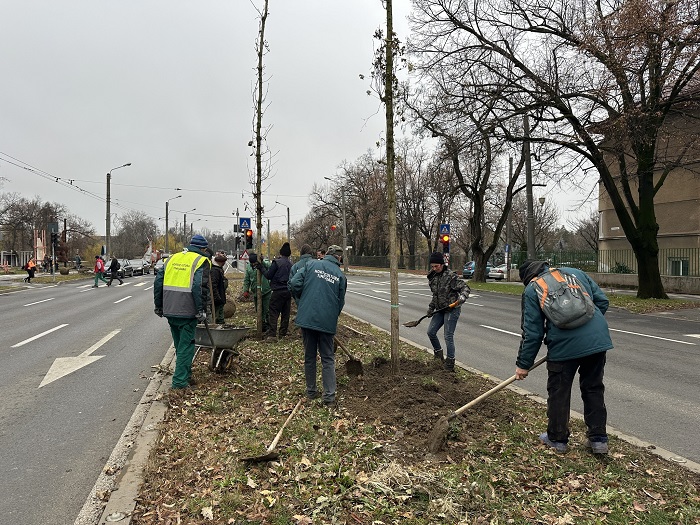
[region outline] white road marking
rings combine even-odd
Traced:
[[[144,291],[152,289],[154,286],[152,285],[149,287],[144,289]]]
[[[127,296],[123,298],[114,302],[114,304],[117,304],[128,299],[132,297],[133,296]]]
[[[15,348],[20,347],[28,343],[38,339],[48,334],[58,330],[64,327],[68,326],[68,324],[62,324],[58,326],[25,340],[12,346],[11,348]]]
[[[144,284],[148,284],[145,282],[138,282],[140,283],[134,284],[134,287],[140,287],[146,285]]]
[[[361,293],[350,290],[347,291],[350,293],[370,298],[389,303],[392,302],[388,299],[385,299],[366,294]],[[401,304],[400,302],[399,305]]]
[[[696,343],[681,341],[662,337],[645,334],[616,329],[610,328],[610,331],[612,331],[629,334],[644,337],[656,339],[683,344],[690,345],[696,345]]]
[[[519,337],[522,335],[519,333],[517,333],[505,330],[490,326],[486,325],[479,325],[485,328],[515,336]]]
[[[91,354],[120,332],[120,330],[115,330],[110,333],[78,356],[74,357],[57,358],[54,362],[44,378],[38,388],[40,388],[85,366],[100,359],[105,356],[92,356]]]
[[[405,293],[422,296],[425,297],[432,297],[432,294],[428,293],[418,292],[408,291],[403,292]]]
[[[54,300],[54,298],[51,298],[47,299],[23,305],[25,307],[34,305],[49,301]]]
[[[700,338],[700,334],[685,334],[687,337]]]
[[[392,292],[388,290],[370,290],[374,293],[385,294],[389,294]],[[403,295],[399,294],[399,297],[406,297]]]
[[[75,287],[78,288],[86,288],[94,286],[90,284],[85,284],[83,285]]]

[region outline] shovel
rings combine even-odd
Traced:
[[[254,463],[271,461],[277,459],[279,456],[275,449],[284,429],[297,411],[302,402],[303,398],[298,401],[298,402],[291,413],[286,420],[269,446],[266,450],[265,454],[253,457],[243,458],[240,460],[249,463]]]
[[[449,429],[449,422],[463,413],[470,408],[504,388],[516,380],[516,376],[514,375],[503,381],[491,389],[470,402],[461,407],[447,416],[441,417],[429,435],[427,443],[430,452],[435,453],[442,449],[446,442]],[[547,356],[545,356],[535,362],[529,370],[533,370],[547,360]]]
[[[362,362],[354,357],[341,342],[337,337],[334,337],[334,341],[337,347],[339,347],[346,355],[350,359],[346,363],[346,371],[349,376],[355,377],[364,375],[363,370],[363,366]]]
[[[439,309],[430,314],[427,314],[415,321],[410,321],[403,324],[404,326],[409,327],[414,327],[418,325],[421,321],[427,317],[432,317],[435,313],[447,310],[448,309],[453,308],[459,305],[459,301],[455,301],[455,302],[451,304],[446,307]]]

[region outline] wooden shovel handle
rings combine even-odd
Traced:
[[[297,411],[302,402],[302,397],[296,405],[293,410],[284,423],[276,435],[274,439],[266,451],[267,454],[271,453],[275,449],[278,442],[285,428]]]
[[[336,337],[334,337],[334,340],[336,344],[346,355],[349,359],[354,360],[356,360],[355,359],[351,353],[350,355],[350,353],[340,340]]]
[[[467,410],[497,392],[501,390],[516,380],[516,376],[514,375],[500,383],[491,389],[455,411],[448,418],[452,419],[460,415]],[[533,370],[547,360],[547,356],[545,356],[538,360],[537,360],[529,370]]]

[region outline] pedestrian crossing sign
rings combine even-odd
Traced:
[[[239,221],[239,229],[243,230],[250,229],[251,229],[251,219],[249,218],[240,218]]]
[[[449,234],[450,232],[450,224],[441,224],[440,227],[440,234]]]

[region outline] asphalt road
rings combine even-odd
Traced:
[[[91,288],[93,281],[72,281],[57,286],[37,285],[32,289],[0,295],[1,319],[0,418],[0,523],[27,525],[50,523],[73,523],[141,398],[152,373],[151,366],[161,362],[171,342],[167,322],[153,315],[152,293],[153,275],[125,279],[121,287],[116,280],[111,287]]]
[[[612,308],[606,314],[615,348],[608,353],[605,382],[609,424],[628,434],[700,463],[700,447],[697,436],[700,425],[700,390],[697,372],[700,368],[700,322],[673,318],[669,316],[636,315]],[[476,291],[463,306],[455,336],[457,361],[504,380],[513,375],[520,336],[520,296]],[[388,277],[356,276],[350,275],[344,312],[389,330],[390,288]],[[431,296],[426,277],[399,277],[400,323],[418,319],[426,313]],[[527,379],[516,384],[546,399],[546,369],[542,367],[532,372]],[[400,327],[400,335],[426,347],[431,347],[426,334],[429,318],[414,328]],[[572,409],[583,412],[578,387],[574,385]],[[471,400],[455,400],[455,409]],[[547,349],[543,346],[540,355]]]

